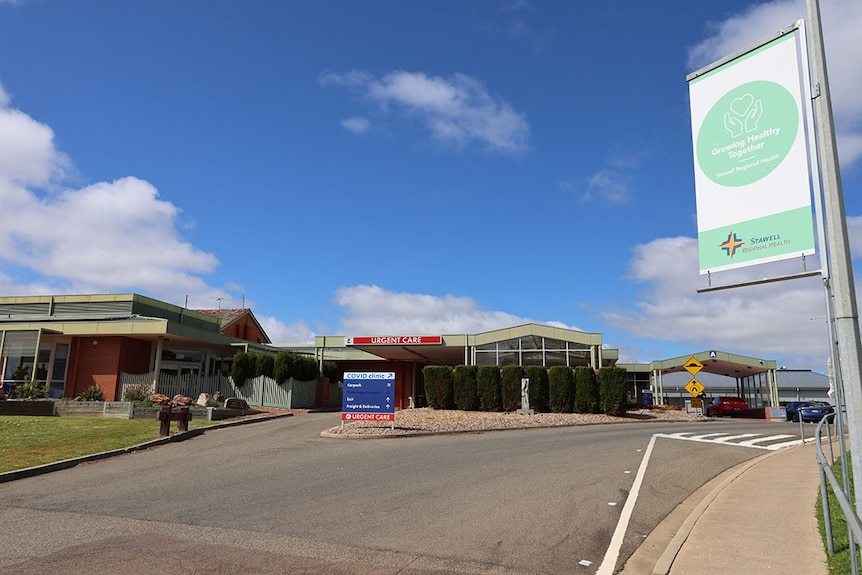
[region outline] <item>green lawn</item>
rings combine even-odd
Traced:
[[[0,452],[0,472],[15,470],[139,444],[159,438],[159,421],[152,419],[137,419],[129,420],[110,418],[46,417],[17,416],[0,416],[0,436],[3,446]],[[204,420],[191,420],[189,429],[199,428],[214,423]],[[176,433],[177,423],[171,422],[171,433]]]
[[[840,507],[831,486],[827,484],[830,513],[832,518],[833,539],[835,555],[828,556],[828,565],[829,573],[835,575],[848,575],[852,573],[851,551],[849,545],[848,527],[843,511]],[[825,549],[827,549],[825,524],[822,506],[822,498],[818,496],[816,513]],[[839,458],[832,467],[834,473],[840,482],[842,477],[841,462]],[[850,500],[854,501],[853,487],[852,468],[848,468],[850,491]],[[862,557],[857,553],[857,565],[862,565]],[[847,459],[848,463],[850,455],[848,451]]]

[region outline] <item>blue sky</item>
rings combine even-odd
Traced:
[[[0,0],[0,295],[135,292],[193,308],[250,306],[275,342],[311,342],[314,335],[473,333],[532,321],[603,333],[605,345],[621,349],[621,361],[646,361],[713,349],[777,359],[787,366],[825,370],[828,344],[822,288],[817,278],[698,295],[697,232],[687,74],[805,16],[804,1],[646,2],[623,0],[590,4],[534,0],[367,2]],[[861,246],[862,62],[862,4],[856,0],[822,0],[848,221],[853,247]],[[774,273],[749,267],[716,283]],[[798,271],[798,261],[776,270]]]

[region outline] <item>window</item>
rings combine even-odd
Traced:
[[[2,365],[2,379],[4,392],[9,394],[18,383],[28,382],[33,375],[33,370],[36,358],[36,348],[38,337],[38,331],[6,331],[3,335],[3,345],[0,354],[0,365]]]

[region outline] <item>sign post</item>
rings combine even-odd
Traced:
[[[699,407],[703,410],[703,406],[701,397],[706,387],[694,377],[704,368],[702,363],[698,361],[696,357],[692,356],[690,358],[683,367],[691,374],[692,378],[685,388],[693,397],[692,402],[692,407]]]
[[[342,408],[342,430],[346,421],[390,421],[394,431],[394,407],[395,377],[394,372],[345,372],[344,381]]]

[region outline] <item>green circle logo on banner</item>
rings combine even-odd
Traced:
[[[697,138],[696,153],[700,168],[710,180],[723,186],[736,187],[751,184],[767,176],[785,159],[795,140],[799,129],[799,109],[791,93],[781,85],[768,81],[753,81],[734,88],[717,101],[704,118]]]

